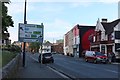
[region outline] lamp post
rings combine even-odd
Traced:
[[[42,42],[41,44],[41,65],[42,63]]]

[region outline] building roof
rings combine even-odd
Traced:
[[[90,27],[91,28],[95,28],[95,26],[83,25],[78,25],[78,29],[83,28]]]
[[[50,46],[54,45],[53,44],[49,42],[45,42],[44,44],[43,42],[43,45]]]
[[[106,32],[106,34],[109,34],[113,32],[114,28],[120,21],[120,19],[118,19],[112,22],[106,22],[108,23],[104,22],[101,22],[101,23],[103,26]]]

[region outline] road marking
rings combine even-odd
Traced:
[[[99,69],[97,67],[89,65],[90,66],[86,66],[86,64],[80,64],[82,65],[90,68]],[[106,71],[112,72],[118,74],[118,72],[116,71],[111,70],[107,69],[103,69]],[[70,63],[77,64],[77,62],[72,62],[74,61],[70,62],[69,60]]]
[[[111,72],[119,74],[118,73],[117,71],[116,71],[105,69],[104,70]]]
[[[38,60],[31,56],[29,56],[29,57],[38,62],[40,62]]]
[[[53,71],[58,74],[64,78],[70,79],[70,78],[56,70],[48,66],[47,67]]]
[[[86,64],[88,65],[84,64],[79,64],[85,66],[86,67],[98,69],[97,67],[93,66]],[[71,63],[69,60],[69,63],[77,64],[78,66],[78,62],[71,61]]]

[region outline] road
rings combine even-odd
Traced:
[[[54,68],[62,71],[74,78],[118,78],[118,65],[116,64],[100,64],[102,63],[98,64],[90,63],[84,61],[83,59],[70,57],[62,55],[54,55],[55,61],[55,63],[53,64],[47,64],[50,66]]]
[[[50,77],[57,78],[64,78],[62,77],[66,78],[67,77],[74,80],[75,79],[80,78],[84,79],[84,78],[86,79],[91,78],[92,80],[95,79],[95,80],[97,79],[101,79],[101,78],[105,79],[108,78],[108,80],[112,79],[113,80],[117,80],[118,77],[119,79],[118,73],[119,69],[118,71],[118,64],[101,64],[103,63],[97,64],[87,62],[83,61],[85,60],[81,58],[76,58],[63,55],[58,54],[54,54],[53,56],[55,60],[53,64],[52,63],[50,64],[44,64],[48,69],[47,68],[48,72],[47,73],[53,74],[48,77],[52,78]],[[38,54],[31,54],[30,53],[29,58],[33,59],[30,61],[34,62],[34,64],[35,68],[36,67],[35,71],[39,71],[38,74],[40,74],[40,63],[38,63]],[[47,75],[43,76],[43,77],[47,76],[46,77],[49,75],[45,76]],[[33,65],[33,64],[29,64],[29,65]],[[35,62],[36,60],[36,64]],[[37,77],[39,77],[38,75]]]

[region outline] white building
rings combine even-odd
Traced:
[[[42,53],[51,53],[52,51],[52,43],[48,42],[46,42],[42,44]],[[41,54],[41,49],[39,51]]]
[[[114,52],[116,56],[116,59],[120,59],[120,54],[118,48],[120,48],[120,35],[119,37],[120,33],[120,19],[115,20],[111,22],[107,22],[107,19],[102,19],[102,21],[101,23],[99,19],[98,19],[95,30],[94,38],[93,42],[94,41],[91,45],[91,50],[95,50],[105,53]]]

